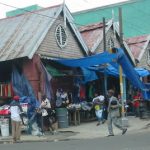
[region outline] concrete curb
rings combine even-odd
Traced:
[[[36,142],[56,142],[60,141],[77,140],[86,139],[101,138],[106,137],[108,133],[107,124],[107,123],[104,124],[97,127],[96,124],[98,122],[94,121],[96,122],[82,123],[81,125],[77,126],[71,126],[68,128],[58,129],[58,134],[53,135],[48,132],[48,134],[46,134],[43,136],[37,137],[39,136],[26,135],[22,135],[21,138],[21,142],[19,143]],[[138,118],[133,117],[129,117],[129,126],[127,134],[133,134],[139,132],[145,132],[150,131],[150,120],[141,120]],[[0,144],[12,143],[12,137],[10,136],[6,138],[0,138]],[[115,135],[120,135],[121,133],[119,129],[114,128],[114,131]]]

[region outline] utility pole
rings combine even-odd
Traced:
[[[106,38],[105,25],[105,18],[103,16],[103,45],[104,53],[106,50]]]
[[[106,50],[106,38],[105,25],[105,19],[103,16],[103,45],[104,53]],[[107,77],[106,70],[107,64],[105,64],[104,69],[104,87],[105,97],[107,94]]]
[[[124,119],[125,115],[124,110],[124,106],[123,91],[123,78],[122,73],[123,75],[122,70],[122,68],[120,64],[119,67],[119,71],[120,85],[120,91],[122,106],[122,116]],[[120,40],[120,44],[122,48],[123,46],[123,34],[122,19],[122,10],[119,6],[119,28]]]

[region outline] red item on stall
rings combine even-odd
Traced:
[[[138,108],[140,104],[140,97],[138,96],[134,96],[133,99],[134,103],[133,101],[133,106],[136,108]]]
[[[9,109],[2,109],[4,110],[0,110],[0,115],[9,115],[10,113]]]

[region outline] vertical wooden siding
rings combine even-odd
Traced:
[[[68,38],[67,45],[63,49],[59,47],[56,41],[55,37],[55,33],[56,27],[60,24],[64,25],[63,20],[63,19],[60,15],[59,17],[54,23],[50,29],[48,33],[43,41],[40,46],[37,52],[38,53],[45,56],[55,57],[68,58],[79,58],[84,56],[84,54],[78,41],[75,35],[71,30],[67,23],[67,25],[66,29]]]

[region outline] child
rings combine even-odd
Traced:
[[[101,124],[102,123],[104,123],[103,116],[103,111],[104,97],[103,95],[98,96],[97,92],[95,95],[95,98],[93,100],[94,107],[95,109],[95,113],[98,120],[97,126]]]

